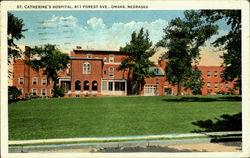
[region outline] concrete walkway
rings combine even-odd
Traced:
[[[234,131],[232,132],[214,132],[194,133],[175,133],[171,134],[153,135],[143,135],[133,136],[107,137],[95,137],[75,138],[70,138],[50,139],[45,139],[27,140],[13,141],[9,141],[9,145],[16,145],[41,144],[60,143],[70,143],[75,142],[73,143],[88,142],[115,141],[137,140],[140,140],[167,139],[188,138],[194,138],[208,136],[214,136],[212,137],[221,136],[240,135],[243,133],[240,131]]]

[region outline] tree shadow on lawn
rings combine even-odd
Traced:
[[[197,97],[189,96],[191,97],[184,96],[186,97],[177,98],[173,98],[163,99],[163,101],[174,102],[208,102],[223,101],[242,101],[242,100],[241,96],[237,96],[217,97],[216,98],[212,97],[208,98],[202,97]]]
[[[216,121],[212,121],[211,119],[205,120],[201,120],[194,122],[192,122],[192,124],[197,126],[202,129],[191,131],[192,132],[209,132],[226,131],[241,131],[242,129],[242,112],[235,114],[234,115],[224,114],[219,117],[221,118],[216,118],[215,117]]]

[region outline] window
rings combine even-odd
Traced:
[[[50,94],[53,95],[53,89],[50,89]]]
[[[47,85],[47,78],[43,78],[42,81],[42,85]]]
[[[207,84],[207,89],[211,89],[211,85],[209,81]]]
[[[23,93],[23,89],[22,88],[18,88],[18,89],[21,93],[22,96]]]
[[[157,86],[155,85],[145,85],[144,88],[144,95],[157,95],[158,91],[157,93]]]
[[[89,81],[84,81],[84,90],[89,90]]]
[[[75,90],[81,90],[81,82],[77,80],[76,82],[75,80]]]
[[[35,76],[33,79],[33,83],[32,81],[33,85],[37,85],[37,78]]]
[[[109,63],[114,63],[114,57],[115,56],[111,55],[109,57]]]
[[[219,83],[215,82],[214,87],[216,89],[218,89],[218,84]]]
[[[109,69],[109,74],[110,78],[113,78],[114,76],[114,70],[111,66]]]
[[[207,77],[210,78],[211,76],[211,72],[209,71],[207,71]]]
[[[108,82],[108,89],[109,91],[113,91],[113,82]]]
[[[92,58],[93,57],[92,54],[87,54],[87,58]]]
[[[42,89],[41,91],[41,95],[44,96],[46,96],[47,90],[46,89]]]
[[[97,91],[98,89],[98,85],[97,81],[93,81],[92,84],[92,91]]]
[[[24,79],[25,78],[21,77],[19,79],[19,84],[24,84]]]
[[[32,95],[37,95],[37,89],[32,89]]]
[[[106,62],[107,62],[107,57],[104,57],[103,61]]]
[[[218,76],[218,72],[216,71],[214,71],[214,77],[217,78]]]
[[[69,75],[70,75],[70,68],[67,68],[66,70],[66,74]]]
[[[106,81],[102,81],[102,90],[105,91],[107,90],[108,82]]]
[[[115,91],[125,91],[125,82],[115,82]]]
[[[159,84],[159,79],[156,79],[155,82],[157,84]]]
[[[225,86],[228,90],[229,87],[229,84],[227,83],[226,82]]]
[[[90,64],[87,62],[86,61],[83,65],[83,73],[86,74],[90,74]]]

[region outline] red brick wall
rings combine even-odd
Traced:
[[[53,88],[53,84],[48,82],[47,81],[47,85],[43,85],[42,83],[42,79],[48,77],[45,75],[43,75],[43,71],[41,70],[38,72],[34,70],[27,65],[25,64],[25,60],[17,60],[14,62],[13,71],[13,86],[16,86],[17,88],[21,88],[23,89],[22,94],[20,97],[21,98],[25,97],[25,94],[28,93],[32,94],[32,89],[37,89],[37,95],[40,96],[41,94],[41,90],[46,88],[47,94],[46,96],[51,96],[51,89]],[[19,84],[19,79],[20,77],[24,77],[24,84]],[[37,78],[37,83],[35,86],[33,83],[33,78]]]
[[[202,90],[202,94],[204,95],[211,94],[215,94],[221,91],[227,92],[228,90],[232,90],[234,85],[234,82],[222,82],[222,78],[220,76],[224,68],[220,67],[206,66],[198,66],[199,70],[201,70],[202,74],[202,76],[204,84]],[[210,90],[208,87],[208,83],[210,83]],[[236,91],[234,92],[237,94],[240,92]],[[215,87],[216,83],[218,85],[217,88]],[[210,72],[210,76],[209,77],[208,72]],[[215,75],[217,71],[217,78]],[[226,87],[228,84],[228,88]]]
[[[81,91],[83,91],[83,85],[84,81],[89,81],[89,91],[92,91],[92,83],[93,81],[97,81],[98,85],[98,91],[100,94],[101,90],[101,86],[102,70],[102,66],[103,64],[101,60],[97,60],[85,59],[83,60],[72,60],[71,63],[71,91],[74,92],[75,90],[75,83],[77,80],[81,82]],[[90,74],[84,74],[83,71],[83,65],[86,61],[87,62],[90,64]]]
[[[84,51],[84,53],[79,53],[71,52],[71,57],[76,57],[79,59],[72,59],[70,66],[70,74],[65,71],[59,73],[58,76],[71,76],[71,90],[74,94],[75,90],[75,81],[79,80],[81,83],[81,92],[83,92],[83,85],[84,81],[89,81],[89,92],[93,91],[92,90],[92,82],[97,81],[98,85],[98,89],[97,91],[100,95],[101,91],[101,79],[128,79],[128,71],[118,71],[117,69],[121,63],[122,59],[126,57],[124,54],[118,52],[98,51],[100,52],[88,51]],[[47,96],[51,96],[50,90],[53,88],[53,84],[42,85],[42,78],[46,78],[48,76],[44,75],[42,69],[38,72],[32,69],[26,65],[24,60],[16,60],[13,67],[13,85],[17,87],[23,89],[23,95],[20,97],[24,97],[26,93],[31,93],[33,88],[37,88],[37,95],[41,95],[41,89],[47,89]],[[223,83],[220,77],[223,70],[223,67],[207,66],[199,66],[198,68],[201,70],[204,83],[202,90],[202,95],[215,94],[221,91],[225,92],[233,88],[233,82]],[[165,88],[172,88],[173,93],[176,95],[177,93],[177,86],[173,86],[168,83],[165,79],[165,75],[164,76],[160,76],[148,78],[145,79],[145,85],[156,85],[158,90],[158,95],[165,95]],[[83,63],[87,62],[91,65],[91,70],[90,74],[83,74]],[[167,62],[165,61],[161,61],[155,66],[162,69],[164,73]],[[32,78],[37,77],[38,81],[37,85],[32,85]],[[114,77],[110,77],[109,71],[111,66],[114,70]],[[114,63],[109,63],[109,58],[110,54],[114,56]],[[21,77],[24,77],[24,84],[19,84],[17,80]],[[192,94],[189,90],[185,91],[183,87],[182,94]],[[87,59],[87,54],[92,54],[92,59]],[[215,83],[218,83],[218,88],[215,88]],[[139,93],[144,95],[144,89]],[[208,89],[207,84],[210,83],[210,89]],[[209,70],[210,74],[210,78],[207,74]],[[215,75],[215,70],[217,73],[217,78]],[[103,61],[104,57],[107,61]],[[235,91],[236,95],[239,91]],[[228,88],[225,87],[228,85]]]

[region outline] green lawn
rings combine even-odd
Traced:
[[[196,97],[188,97],[160,96],[154,97],[138,96],[132,97],[114,97],[80,98],[66,98],[44,99],[37,99],[24,101],[20,101],[15,103],[9,104],[9,140],[25,140],[34,139],[57,138],[80,137],[113,136],[140,135],[190,132],[199,128],[191,123],[195,121],[218,118],[221,114],[235,114],[241,112],[241,103],[240,98],[234,98],[222,96]]]

